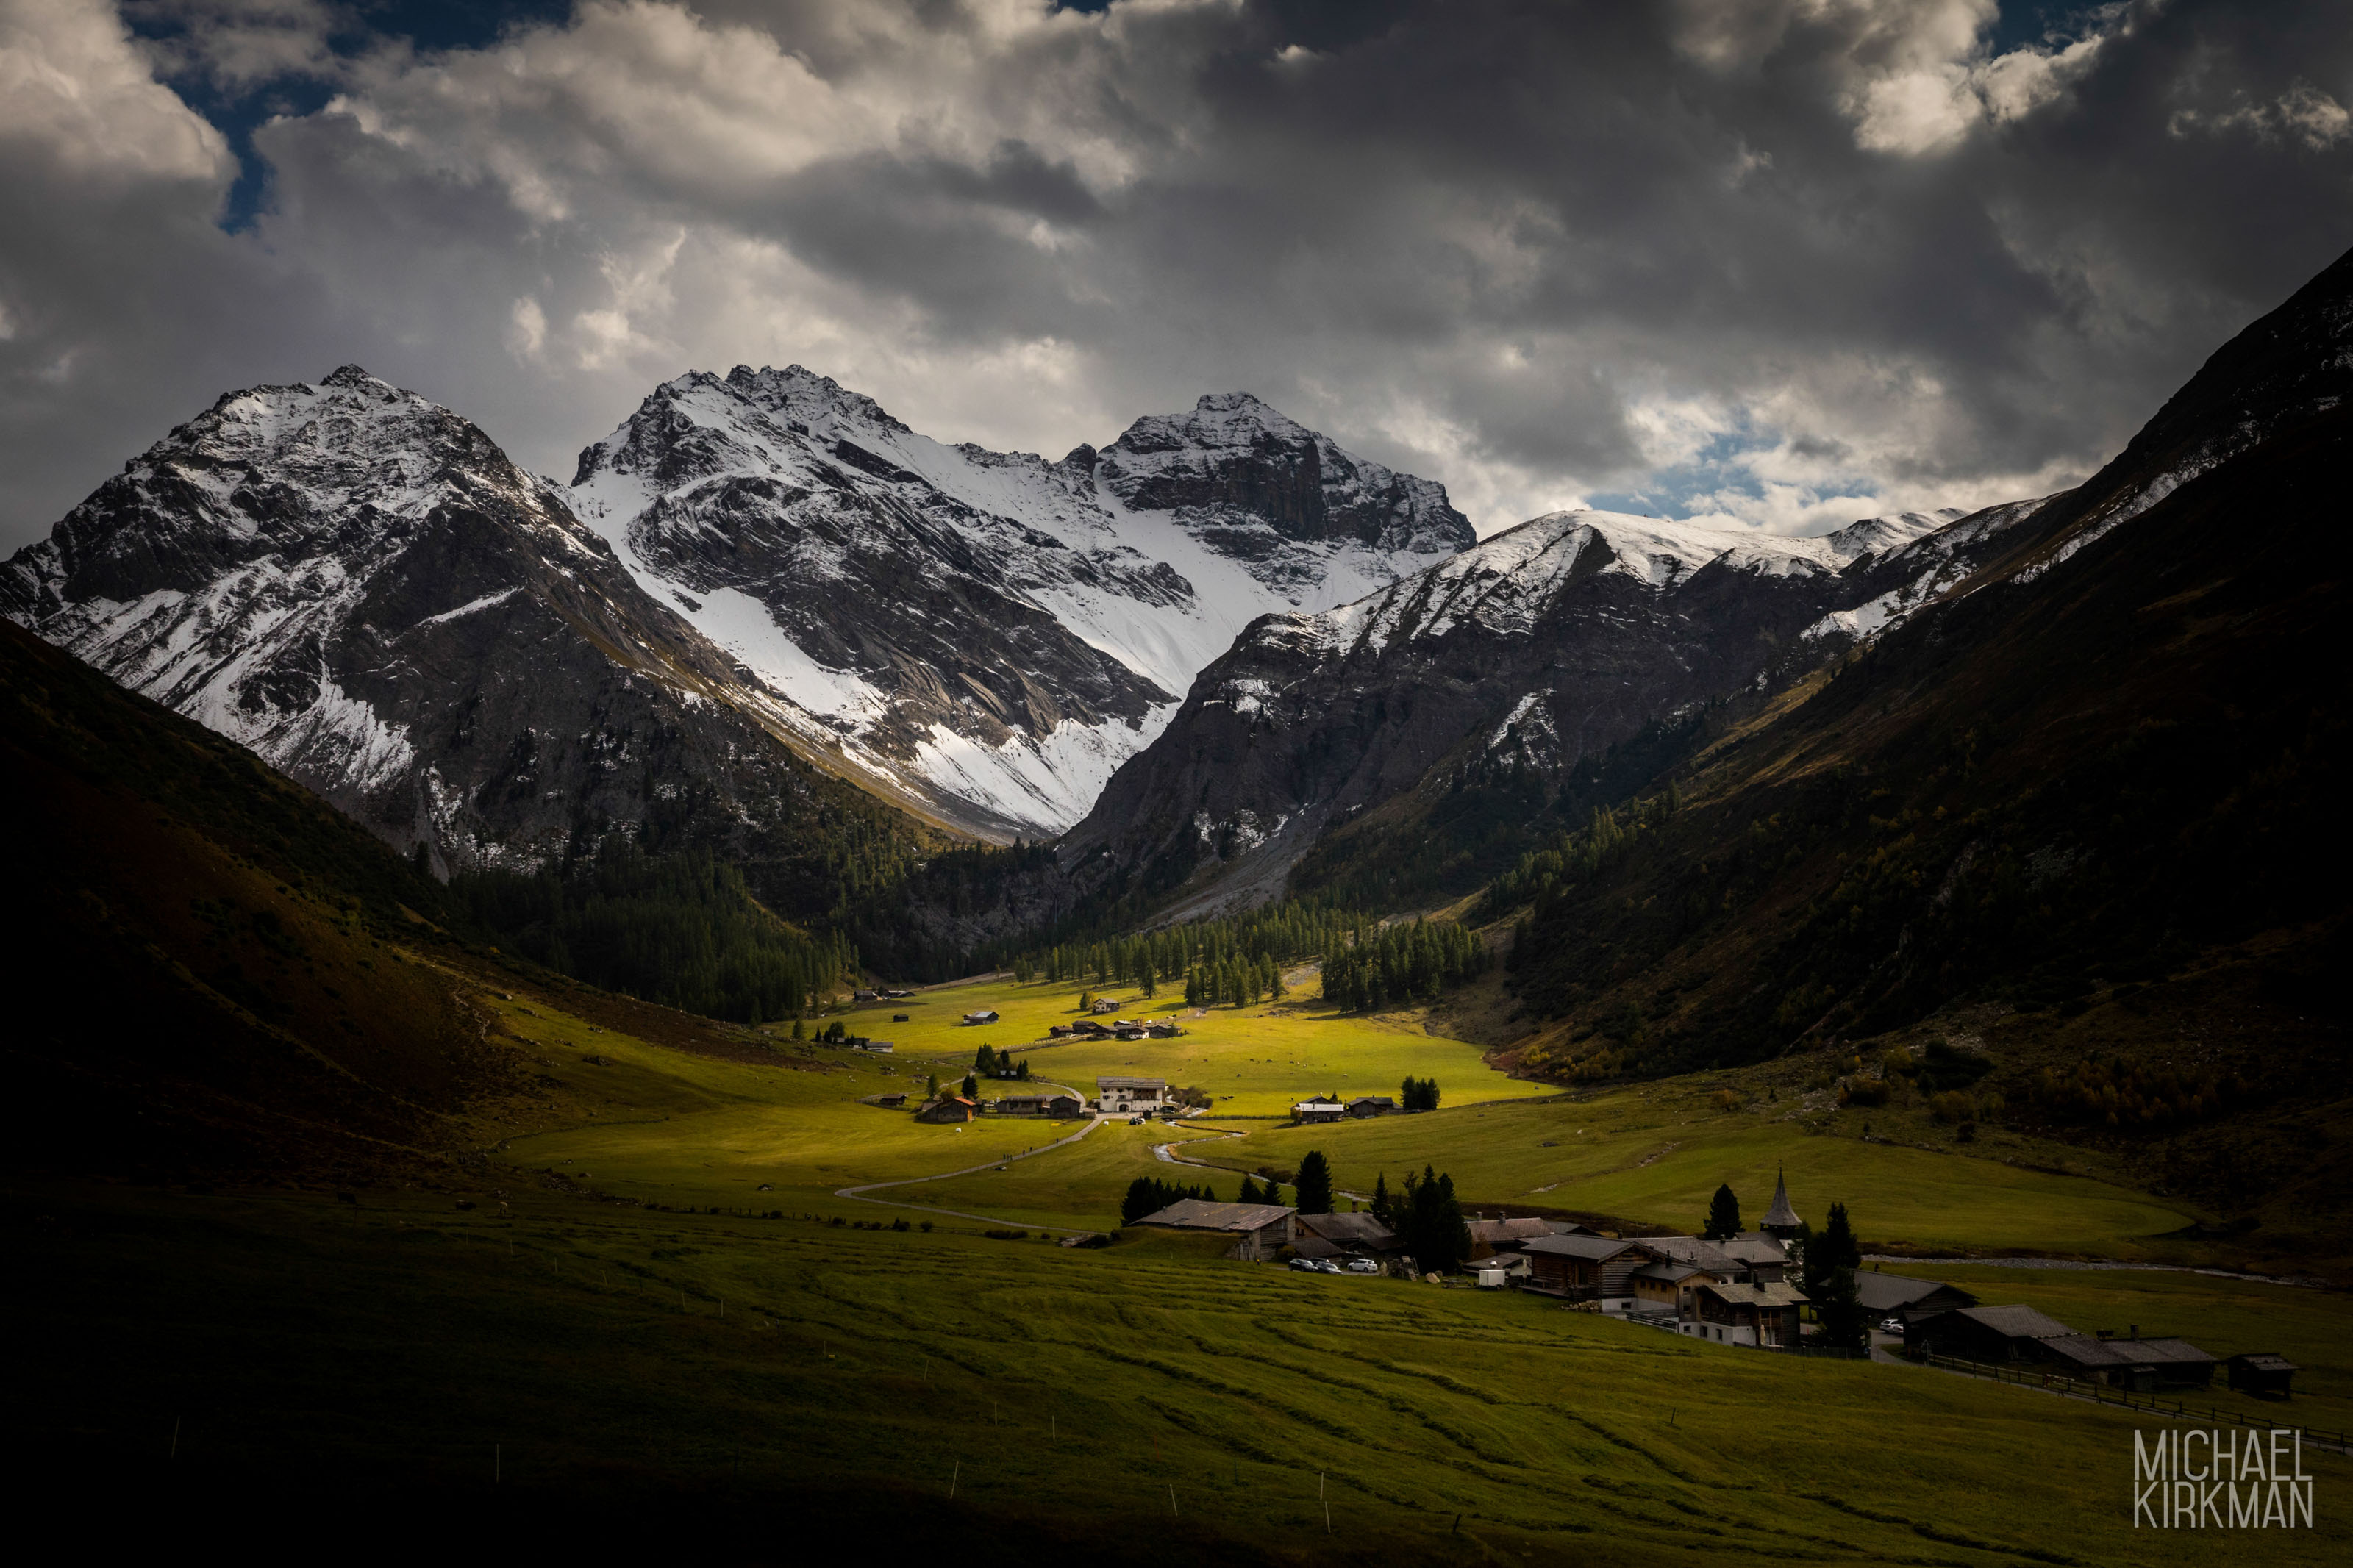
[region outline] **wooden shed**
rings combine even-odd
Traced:
[[[2264,1397],[2292,1397],[2291,1379],[2299,1367],[2275,1352],[2242,1352],[2230,1357],[2226,1363],[2229,1387]]]

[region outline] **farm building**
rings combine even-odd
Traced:
[[[1361,1256],[1379,1256],[1398,1251],[1400,1244],[1396,1233],[1369,1213],[1342,1214],[1300,1215],[1297,1222],[1299,1229],[1332,1245],[1337,1250]]]
[[[2262,1396],[2284,1398],[2292,1396],[2291,1381],[2298,1366],[2275,1352],[2243,1352],[2229,1357],[2227,1363],[2229,1387]]]
[[[1860,1271],[1854,1276],[1858,1301],[1874,1320],[1894,1317],[1905,1319],[1953,1309],[1978,1306],[1978,1298],[1968,1290],[1946,1283],[1896,1275]]]
[[[1552,1236],[1524,1242],[1520,1252],[1528,1258],[1530,1272],[1524,1288],[1577,1300],[1597,1300],[1607,1311],[1625,1311],[1634,1300],[1628,1276],[1652,1259],[1634,1243],[1615,1238],[1577,1236]]]
[[[934,1124],[966,1122],[973,1120],[977,1109],[973,1101],[959,1096],[944,1096],[920,1108],[915,1114],[918,1121]]]
[[[1098,997],[1092,1005],[1090,1010],[1093,1015],[1103,1015],[1115,1013],[1121,1005],[1117,999],[1109,997]]]
[[[878,1000],[879,993],[873,989],[859,988],[853,991],[853,1000],[861,1002]]]
[[[2068,1376],[2137,1392],[2152,1392],[2159,1388],[2206,1387],[2211,1382],[2216,1360],[2186,1341],[2176,1338],[2108,1338],[2071,1334],[2035,1341],[2036,1357]]]
[[[1282,1205],[1231,1204],[1185,1199],[1135,1222],[1139,1225],[1176,1229],[1221,1232],[1235,1235],[1236,1244],[1227,1256],[1246,1260],[1270,1258],[1278,1248],[1297,1241],[1296,1209]]]
[[[1101,1077],[1097,1079],[1099,1109],[1105,1115],[1153,1111],[1167,1104],[1167,1083],[1163,1078]]]
[[[991,1025],[999,1021],[999,1014],[992,1009],[982,1009],[965,1013],[963,1016],[963,1023],[967,1026]]]
[[[860,1102],[887,1109],[902,1109],[909,1096],[904,1091],[892,1091],[863,1097]]]
[[[1697,1266],[1726,1280],[1738,1280],[1749,1270],[1747,1266],[1717,1244],[1701,1237],[1672,1236],[1629,1238],[1655,1261]]]
[[[1346,1107],[1342,1101],[1319,1096],[1293,1104],[1293,1115],[1295,1121],[1305,1123],[1333,1122],[1341,1120],[1346,1113]]]
[[[1000,1115],[1039,1117],[1074,1117],[1083,1113],[1083,1107],[1076,1096],[1066,1093],[1046,1092],[1022,1092],[1004,1096],[996,1100],[996,1112]]]
[[[1799,1343],[1799,1309],[1807,1300],[1796,1287],[1778,1281],[1768,1284],[1704,1282],[1694,1287],[1690,1319],[1680,1325],[1680,1331],[1714,1342],[1771,1348],[1792,1348]]]
[[[1398,1110],[1395,1099],[1388,1096],[1359,1096],[1347,1102],[1347,1114],[1352,1118],[1366,1118],[1395,1113]]]
[[[1512,1218],[1499,1217],[1493,1219],[1472,1219],[1465,1223],[1474,1243],[1481,1243],[1496,1251],[1516,1251],[1526,1242],[1556,1234],[1571,1234],[1581,1228],[1560,1222],[1553,1222],[1533,1217]]]
[[[868,1038],[862,1038],[852,1042],[854,1048],[871,1053],[885,1054],[894,1053],[895,1047],[893,1041]]]
[[[1769,1283],[1785,1279],[1788,1265],[1788,1255],[1779,1243],[1760,1233],[1744,1233],[1716,1244],[1718,1249],[1740,1266],[1745,1277],[1752,1283]]]
[[[1905,1331],[1905,1348],[1980,1363],[2000,1363],[2042,1359],[2034,1345],[2044,1339],[2077,1337],[2072,1328],[2022,1304],[1955,1308],[1907,1320]]]
[[[1704,1284],[1730,1283],[1731,1274],[1715,1272],[1697,1264],[1658,1259],[1645,1264],[1627,1276],[1633,1300],[1630,1310],[1648,1316],[1671,1315],[1682,1318],[1690,1315],[1695,1288]]]
[[[1149,1021],[1145,1026],[1147,1037],[1155,1038],[1176,1038],[1182,1031],[1173,1020]]]

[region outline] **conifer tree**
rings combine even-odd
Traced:
[[[1263,1201],[1260,1189],[1252,1178],[1247,1173],[1242,1177],[1240,1188],[1236,1200],[1238,1204],[1256,1205]]]
[[[1283,1202],[1281,1184],[1271,1175],[1267,1180],[1263,1191],[1262,1201],[1269,1205],[1280,1205]]]
[[[1739,1235],[1743,1228],[1737,1197],[1726,1183],[1719,1185],[1712,1200],[1704,1236],[1708,1240],[1725,1240]]]
[[[1333,1212],[1333,1181],[1328,1163],[1320,1151],[1310,1151],[1303,1157],[1299,1167],[1295,1187],[1296,1206],[1302,1215],[1324,1215]]]

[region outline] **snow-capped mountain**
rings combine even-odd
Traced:
[[[1164,888],[1191,880],[1208,902],[1247,902],[1271,894],[1319,836],[1391,799],[1466,768],[1500,763],[1556,775],[1687,707],[1786,677],[1900,619],[1976,564],[2041,503],[2026,502],[1965,516],[1950,511],[1863,520],[1826,537],[1798,539],[1583,510],[1538,517],[1354,602],[1324,612],[1268,615],[1199,676],[1163,738],[1114,777],[1091,816],[1062,842],[1060,862],[1086,882],[1126,873]]]
[[[405,850],[421,846],[438,866],[535,865],[625,826],[673,841],[721,843],[750,867],[817,856],[801,829],[815,814],[892,816],[827,772],[821,725],[750,682],[693,626],[643,592],[597,534],[573,517],[558,487],[522,471],[469,421],[346,365],[320,383],[234,392],[158,443],[0,569],[0,611],[135,689],[245,744]]]
[[[1472,543],[1474,534],[1438,485],[1357,459],[1247,395],[1208,395],[1187,415],[1142,419],[1103,451],[1082,446],[1058,462],[925,438],[864,397],[802,368],[738,368],[723,377],[694,372],[659,387],[612,436],[583,451],[568,499],[647,591],[669,603],[773,691],[817,716],[863,770],[895,779],[946,821],[989,834],[1057,834],[1084,815],[1114,769],[1159,733],[1192,678],[1260,614],[1342,603]]]

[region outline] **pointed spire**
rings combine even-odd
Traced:
[[[1784,1230],[1794,1232],[1800,1223],[1788,1196],[1785,1175],[1777,1166],[1777,1186],[1771,1206],[1759,1227],[1770,1233]]]

